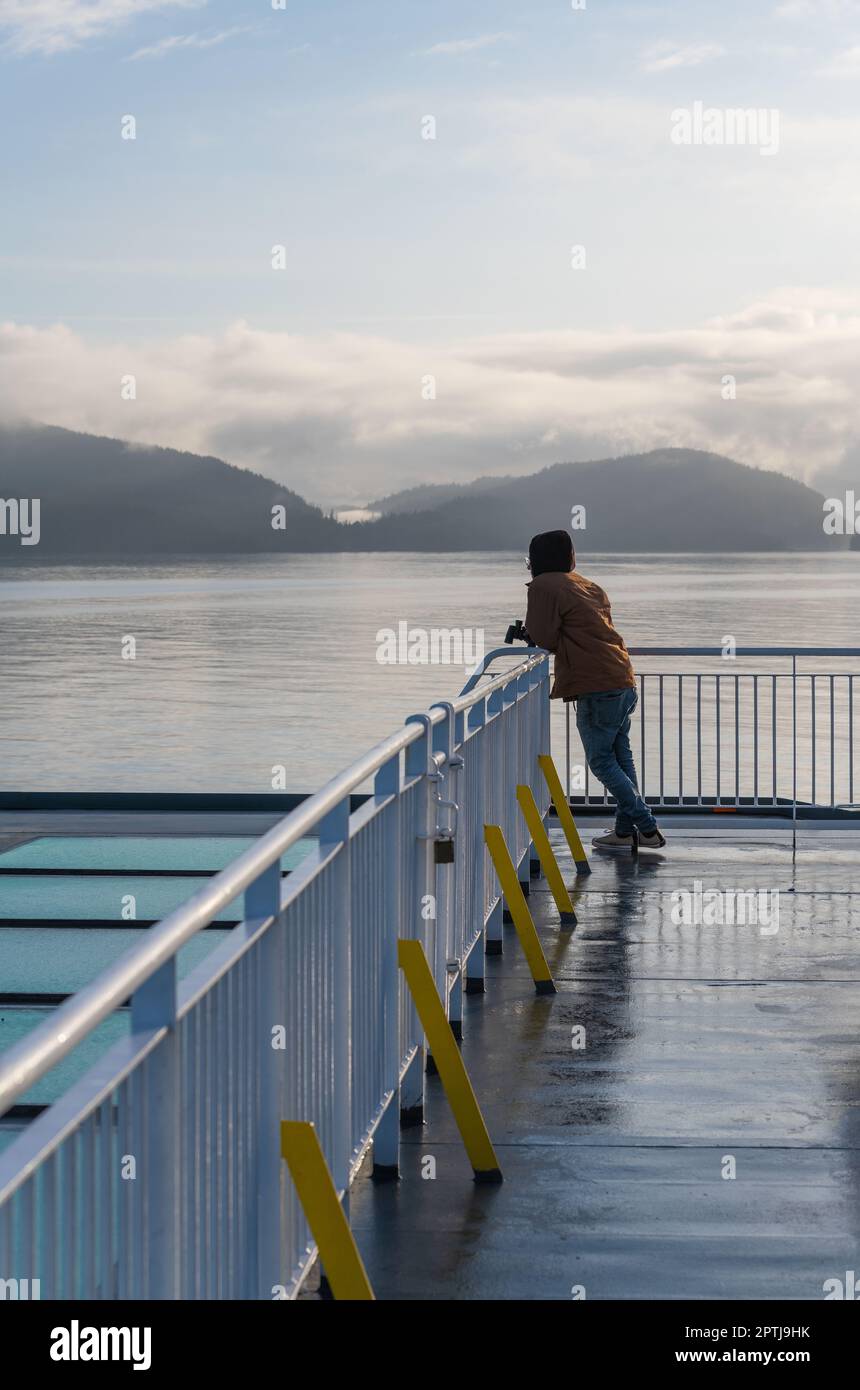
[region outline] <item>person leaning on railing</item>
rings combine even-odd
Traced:
[[[635,826],[641,847],[655,849],[667,843],[654,816],[640,794],[629,736],[632,713],[638,701],[635,674],[624,641],[613,625],[608,597],[601,587],[575,571],[575,550],[569,533],[562,530],[538,534],[530,541],[528,602],[525,626],[532,641],[555,655],[554,681],[550,697],[575,703],[577,726],[590,770],[616,800],[615,829],[593,840],[594,847],[611,850],[631,850]]]

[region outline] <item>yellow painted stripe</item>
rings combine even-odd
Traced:
[[[539,755],[538,760],[574,861],[578,866],[582,866],[590,872],[590,867],[566,796],[552,758],[548,755]]]
[[[518,801],[559,912],[563,914],[575,915],[574,906],[557,862],[538,807],[531,789],[528,785],[518,785],[516,790]]]
[[[324,1271],[336,1300],[374,1300],[374,1295],[359,1252],[337,1193],[313,1123],[284,1120],[281,1124],[281,1154],[287,1163],[303,1209],[317,1246]]]
[[[493,861],[505,899],[538,992],[556,992],[552,976],[538,937],[537,932],[500,827],[486,824],[484,828],[485,841]]]
[[[405,976],[435,1063],[476,1178],[485,1181],[501,1181],[501,1170],[482,1115],[420,941],[412,939],[399,939],[398,944],[398,962]]]

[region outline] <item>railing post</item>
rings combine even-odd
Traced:
[[[501,893],[489,915],[486,926],[486,938],[485,951],[486,955],[503,955],[503,942],[504,902]]]
[[[461,713],[456,720],[456,750],[464,769],[461,778],[463,807],[458,823],[460,827],[458,868],[464,950],[466,954],[465,975],[465,994],[483,994],[485,990],[485,947],[486,941],[485,918],[486,891],[483,866],[486,851],[480,839],[483,818],[482,739],[473,737],[466,738],[466,717]]]
[[[424,1114],[425,1072],[425,1050],[423,1040],[417,1044],[416,1050],[401,1079],[400,1086],[400,1124],[406,1128],[423,1124]],[[411,1014],[415,1010],[411,998],[406,1003]],[[415,1023],[415,1033],[418,1034],[418,1024]]]
[[[279,860],[262,873],[246,890],[244,904],[245,922],[276,919],[260,940],[257,958],[257,984],[258,1016],[245,1024],[255,1030],[259,1063],[259,1096],[255,1133],[251,1136],[256,1162],[254,1181],[256,1200],[256,1224],[249,1230],[253,1247],[246,1253],[245,1268],[248,1273],[247,1297],[255,1299],[270,1298],[272,1288],[285,1282],[288,1272],[282,1269],[281,1193],[282,1165],[280,1154],[280,1126],[282,1121],[283,1069],[286,1058],[285,1051],[272,1047],[272,1028],[287,1022],[283,1017],[284,993],[282,939],[284,923],[278,920],[281,894],[281,866]]]
[[[466,943],[465,911],[464,906],[466,898],[463,844],[463,810],[460,793],[462,760],[457,751],[458,719],[450,702],[440,702],[430,707],[444,709],[445,718],[433,727],[433,751],[445,757],[445,779],[442,801],[449,804],[437,805],[438,820],[453,830],[451,861],[436,866],[436,881],[444,907],[443,955],[440,964],[440,976],[445,983],[448,1018],[456,1037],[462,1037],[462,976]]]
[[[792,849],[793,861],[796,854],[797,810],[797,657],[793,652],[792,657]]]
[[[511,697],[509,684],[494,691],[487,702],[490,727],[495,725],[496,733],[491,774],[493,781],[493,795],[485,816],[485,823],[497,824],[501,829],[506,842],[510,847],[521,891],[526,898],[530,890],[530,875],[527,850],[521,855],[519,848],[520,829],[516,820],[517,805],[515,797],[516,778],[517,726],[507,715],[516,699],[516,684]],[[502,953],[501,929],[497,926],[498,918],[492,913],[488,929],[488,953]],[[502,907],[502,921],[508,920],[507,909]],[[490,941],[496,943],[491,949]]]
[[[140,1128],[142,1151],[137,1157],[137,1185],[133,1191],[138,1203],[144,1203],[144,1218],[139,1227],[146,1250],[137,1253],[145,1263],[142,1272],[144,1284],[143,1295],[146,1299],[177,1300],[181,1294],[180,1183],[183,1162],[180,1147],[179,1042],[176,1027],[176,960],[174,955],[137,989],[132,999],[131,1016],[132,1033],[164,1028],[168,1031],[145,1062],[147,1086]]]
[[[571,732],[570,728],[572,703],[568,701],[564,703],[565,719],[565,794],[569,804],[571,796]],[[586,771],[585,799],[588,803],[588,775]]]
[[[377,1181],[398,1178],[400,1162],[400,1088],[399,1067],[401,1056],[399,1029],[400,974],[397,955],[397,941],[401,931],[401,878],[404,853],[404,831],[401,814],[402,782],[399,753],[383,765],[375,775],[374,794],[379,801],[394,797],[391,805],[393,834],[385,838],[383,850],[385,883],[383,904],[384,935],[380,975],[381,1009],[383,1020],[384,1086],[391,1096],[374,1136],[372,1177]]]
[[[455,865],[437,863],[434,839],[432,846],[434,882],[433,890],[436,896],[436,944],[435,957],[432,961],[435,979],[449,1018],[448,963],[456,953],[455,932],[454,873]],[[450,823],[455,814],[451,807],[439,807],[439,799],[454,800],[453,785],[455,778],[449,768],[453,730],[450,712],[446,710],[445,717],[431,728],[431,752],[444,758],[444,782],[437,781],[430,784],[431,796],[431,835],[444,824],[443,816]]]
[[[468,748],[474,793],[477,804],[475,814],[469,817],[468,832],[470,836],[474,883],[472,899],[480,916],[482,928],[482,942],[474,949],[491,955],[495,949],[489,945],[489,931],[484,919],[492,885],[492,868],[484,841],[483,825],[489,817],[487,812],[488,778],[493,776],[492,768],[488,767],[487,740],[479,731],[485,728],[487,716],[487,698],[476,702],[468,711],[467,726],[470,735]],[[475,963],[475,992],[483,992],[485,968],[483,961]],[[499,944],[501,941],[501,928],[499,924]]]
[[[552,756],[551,714],[550,691],[551,687],[548,661],[544,661],[537,669],[538,683],[540,689],[541,725],[539,753],[545,753]],[[568,765],[566,785],[568,800],[570,799],[570,769]]]
[[[334,954],[333,969],[333,1002],[334,1022],[333,1051],[333,1084],[331,1108],[332,1152],[327,1158],[336,1190],[342,1195],[344,1210],[349,1211],[349,1183],[352,1136],[351,1072],[352,1066],[351,894],[349,830],[350,799],[348,795],[321,821],[318,832],[320,852],[324,854],[334,850],[332,896]]]
[[[436,924],[432,917],[422,917],[422,900],[430,896],[435,900],[435,885],[432,842],[430,838],[432,785],[426,777],[430,748],[429,725],[425,721],[422,736],[406,748],[405,771],[407,778],[421,778],[414,801],[415,809],[413,822],[405,828],[406,842],[404,852],[413,855],[414,872],[411,876],[416,901],[407,903],[403,934],[422,940],[427,958],[432,959],[435,951]],[[409,1024],[410,1044],[414,1039],[417,1050],[401,1081],[400,1109],[402,1122],[409,1125],[422,1123],[424,1110],[426,1049],[423,1034],[413,1002],[408,998],[406,1007]],[[435,809],[432,818],[435,825]]]
[[[516,715],[519,690],[519,677],[510,680],[502,689],[501,714],[505,751],[505,765],[503,789],[503,824],[508,843],[514,848],[518,863],[518,873],[521,882],[525,882],[528,894],[529,869],[526,855],[521,861],[519,851],[519,839],[522,832],[515,795],[515,790],[518,779],[519,729]]]

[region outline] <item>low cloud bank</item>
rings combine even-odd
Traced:
[[[860,389],[860,295],[794,288],[777,292],[741,311],[688,328],[650,333],[626,329],[501,335],[467,339],[438,348],[355,334],[301,336],[260,330],[240,321],[215,336],[188,336],[143,343],[89,341],[62,325],[43,328],[0,323],[0,420],[13,424],[28,420],[219,456],[270,475],[317,502],[347,504],[420,482],[465,480],[483,473],[525,473],[557,461],[605,456],[671,445],[713,450],[753,465],[776,469],[821,486],[857,482],[858,430],[856,403]]]

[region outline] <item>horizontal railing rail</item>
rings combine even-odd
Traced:
[[[125,953],[0,1058],[0,1116],[35,1090],[80,1047],[105,1044],[99,1058],[0,1154],[0,1278],[40,1278],[43,1297],[261,1297],[294,1296],[314,1255],[310,1234],[278,1152],[278,1122],[292,1118],[314,1121],[338,1189],[343,1196],[372,1139],[385,1166],[396,1166],[400,1110],[415,1111],[423,1100],[423,1037],[397,971],[397,937],[420,938],[451,1019],[459,1016],[464,976],[482,977],[484,939],[501,928],[501,900],[482,837],[485,820],[500,824],[519,867],[531,846],[516,804],[516,783],[531,784],[543,813],[549,802],[537,779],[538,755],[549,750],[548,667],[544,652],[520,652],[515,665],[416,717],[309,798]],[[180,982],[179,951],[244,893],[242,921]],[[282,880],[280,859],[297,841],[313,838],[317,846]],[[353,811],[349,795],[372,777],[374,795]],[[117,1010],[131,997],[131,1009],[120,1029]],[[451,851],[437,857],[436,845],[447,840]]]

